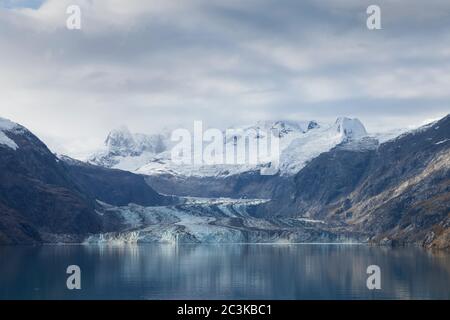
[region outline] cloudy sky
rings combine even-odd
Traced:
[[[446,0],[369,0],[316,0],[126,0],[0,0],[0,115],[27,126],[57,151],[75,154],[101,144],[109,130],[124,124],[134,131],[151,133],[165,127],[192,126],[193,120],[204,120],[207,125],[223,128],[232,124],[252,123],[258,120],[277,119],[331,121],[342,115],[360,118],[370,132],[417,125],[450,113],[450,1]],[[366,9],[371,3],[381,6],[382,30],[368,30],[366,26]],[[73,4],[79,5],[82,13],[82,30],[66,29],[66,8]]]

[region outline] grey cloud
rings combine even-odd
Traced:
[[[38,10],[18,8],[0,10],[0,115],[19,121],[55,141],[65,142],[75,140],[101,141],[108,130],[123,123],[138,131],[155,131],[170,125],[189,125],[195,119],[202,119],[214,126],[253,122],[260,119],[332,119],[340,115],[358,116],[371,128],[379,129],[420,123],[424,119],[437,117],[449,113],[450,29],[449,19],[450,5],[449,1],[381,1],[383,31],[370,31],[365,27],[366,7],[373,1],[296,1],[292,0],[204,1],[197,0],[175,1],[65,1],[82,5],[83,27],[81,31],[65,30],[64,0],[48,0]]]

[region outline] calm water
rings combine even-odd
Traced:
[[[450,255],[446,253],[433,254],[417,248],[402,248],[394,249],[353,245],[226,245],[145,245],[116,247],[106,246],[55,246],[33,247],[0,247],[0,299],[410,299],[450,299]],[[70,291],[66,289],[66,267],[72,264],[80,265],[82,273],[82,291]],[[372,292],[366,288],[366,267],[372,264],[380,265],[382,273],[382,290]]]

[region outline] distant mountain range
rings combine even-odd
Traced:
[[[250,198],[271,198],[274,191],[280,185],[289,185],[293,177],[310,161],[321,154],[329,151],[338,145],[345,144],[350,147],[363,150],[378,148],[380,138],[383,142],[394,137],[404,130],[399,130],[387,135],[368,134],[363,124],[357,119],[341,117],[332,123],[319,123],[315,121],[260,121],[252,125],[242,126],[233,128],[245,132],[244,136],[256,141],[261,138],[253,132],[269,132],[280,137],[280,161],[277,174],[273,177],[260,176],[260,170],[264,167],[269,167],[270,163],[259,162],[258,164],[232,165],[179,165],[171,161],[171,148],[174,144],[170,138],[170,130],[154,135],[134,134],[124,127],[111,131],[107,137],[104,146],[87,159],[89,163],[110,168],[116,168],[148,176],[147,181],[154,188],[160,192],[167,194],[175,194],[180,196]],[[224,150],[235,141],[223,140]]]
[[[358,119],[340,118],[330,125],[313,121],[297,122],[288,121],[262,122],[241,128],[248,131],[257,128],[277,131],[281,140],[281,159],[279,172],[272,176],[263,176],[258,173],[264,164],[233,166],[226,165],[204,166],[191,166],[174,165],[170,160],[171,141],[168,133],[153,135],[132,134],[125,128],[112,131],[107,137],[104,148],[84,162],[52,154],[41,141],[25,128],[7,120],[0,119],[0,243],[81,242],[117,241],[136,242],[161,242],[168,241],[207,242],[248,241],[252,242],[283,241],[357,241],[392,244],[412,243],[428,247],[450,248],[450,116],[415,130],[379,141],[380,136],[369,135]]]
[[[132,134],[125,126],[110,132],[105,141],[105,146],[86,160],[90,163],[110,168],[115,168],[148,175],[174,175],[184,177],[225,177],[252,171],[257,171],[269,164],[260,161],[257,165],[228,165],[224,164],[218,165],[178,165],[171,161],[171,148],[174,144],[171,139],[169,130],[161,134],[148,135],[140,134]],[[261,121],[253,125],[232,128],[243,131],[246,137],[257,141],[261,137],[253,132],[269,132],[280,137],[280,161],[279,170],[281,175],[287,176],[296,174],[311,159],[345,141],[366,139],[368,144],[373,144],[375,139],[370,139],[362,123],[357,119],[352,119],[343,117],[330,124],[318,123],[314,121]],[[225,151],[229,144],[237,143],[229,138],[223,141]]]

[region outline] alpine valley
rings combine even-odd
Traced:
[[[334,123],[321,123],[314,121],[266,121],[242,127],[243,132],[274,131],[280,138],[280,161],[277,174],[261,176],[260,171],[271,163],[252,165],[179,165],[171,161],[172,142],[169,131],[153,135],[133,134],[126,127],[111,131],[102,148],[83,161],[52,153],[42,141],[21,125],[0,118],[0,244],[83,243],[240,243],[357,242],[396,245],[410,244],[433,248],[450,249],[450,114],[440,120],[411,131],[400,130],[390,134],[369,134],[359,119],[339,118]],[[232,139],[224,141],[224,145],[236,142]],[[258,135],[250,135],[250,139],[261,139]]]

